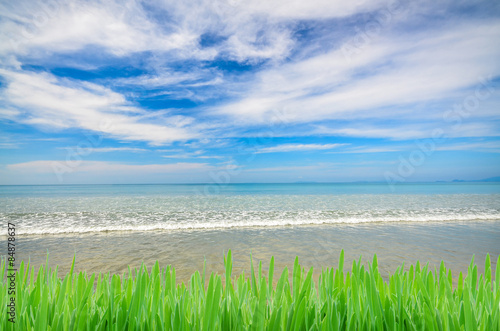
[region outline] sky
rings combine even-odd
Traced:
[[[372,181],[393,183],[426,181],[473,180],[500,176],[500,2],[491,0],[460,1],[358,0],[257,0],[170,0],[40,1],[0,1],[0,184],[85,184],[162,183],[333,182]]]

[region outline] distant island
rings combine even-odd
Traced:
[[[449,181],[443,180],[438,180],[433,182],[438,183],[452,183],[483,182],[500,182],[500,176],[496,176],[498,177],[492,177],[483,179],[473,180],[468,180],[456,179]],[[348,184],[374,184],[383,183],[383,181],[354,181],[352,182],[341,182],[339,183]],[[331,182],[327,182],[307,181],[298,181],[291,183],[294,184],[331,184]],[[404,182],[407,183],[426,183],[424,182]]]
[[[451,182],[500,182],[500,176],[496,176],[498,177],[492,177],[484,179],[476,180],[462,180],[456,179]]]

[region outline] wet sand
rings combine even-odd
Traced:
[[[201,271],[205,258],[207,271],[224,274],[223,256],[230,248],[233,253],[233,274],[238,274],[243,270],[248,274],[250,267],[250,251],[256,264],[261,260],[266,274],[271,256],[275,257],[276,274],[286,266],[291,270],[296,255],[304,268],[314,267],[316,279],[322,268],[337,266],[341,249],[345,250],[346,269],[349,270],[353,260],[362,256],[362,261],[369,263],[376,252],[378,257],[380,272],[385,277],[396,270],[403,262],[407,265],[414,264],[418,259],[422,263],[429,263],[431,267],[438,267],[442,259],[456,279],[460,271],[465,273],[474,253],[479,272],[484,272],[484,260],[488,252],[494,265],[500,253],[500,221],[460,221],[409,223],[374,223],[265,228],[244,228],[219,230],[124,232],[116,232],[76,235],[22,236],[22,229],[18,229],[16,253],[18,261],[30,259],[36,269],[46,261],[46,255],[49,251],[49,266],[59,265],[59,276],[69,271],[72,259],[76,255],[75,270],[80,271],[124,274],[129,267],[136,268],[143,262],[150,268],[157,259],[162,267],[171,264],[176,268],[177,280],[187,282],[194,271]]]

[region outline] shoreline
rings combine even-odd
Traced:
[[[60,232],[50,233],[21,233],[17,234],[18,237],[25,238],[64,237],[106,235],[115,236],[133,234],[141,234],[165,232],[165,233],[178,232],[192,232],[236,230],[249,230],[253,229],[262,230],[269,229],[292,228],[330,226],[354,226],[368,224],[378,225],[385,224],[404,224],[408,225],[415,224],[430,224],[434,223],[438,224],[446,222],[499,222],[497,218],[478,218],[474,219],[469,219],[421,220],[417,221],[401,220],[382,220],[360,221],[350,221],[330,222],[326,221],[295,223],[289,223],[266,225],[229,225],[225,226],[221,225],[216,225],[212,227],[204,227],[190,226],[175,228],[169,228],[155,227],[136,229],[113,229],[99,230],[77,231]],[[1,234],[0,238],[8,238],[7,234]]]
[[[274,255],[277,271],[281,271],[287,265],[289,269],[297,255],[304,268],[314,267],[315,276],[319,275],[321,268],[336,266],[341,248],[345,250],[346,270],[361,256],[363,263],[367,264],[376,252],[379,262],[379,269],[384,278],[404,262],[406,266],[419,260],[423,264],[429,262],[430,268],[438,267],[442,259],[456,278],[459,272],[465,273],[474,253],[479,272],[483,272],[486,253],[490,254],[491,261],[495,263],[500,253],[500,221],[481,221],[407,222],[336,224],[305,226],[291,226],[275,228],[235,228],[211,230],[161,231],[40,236],[18,236],[18,261],[30,259],[36,271],[41,264],[45,264],[48,251],[50,267],[59,266],[61,274],[68,271],[74,255],[76,256],[75,271],[80,271],[122,274],[128,271],[128,267],[135,268],[140,266],[143,261],[149,269],[157,259],[161,266],[172,265],[177,269],[177,282],[186,282],[194,271],[203,269],[203,262],[206,258],[207,272],[224,273],[223,256],[230,248],[233,253],[233,272],[250,272],[250,252],[255,265],[260,261],[268,261]],[[264,264],[263,273],[268,272]]]

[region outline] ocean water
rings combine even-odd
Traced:
[[[235,228],[274,228],[297,226],[374,223],[471,221],[500,220],[500,183],[425,183],[396,185],[394,192],[386,183],[314,184],[240,184],[218,185],[214,184],[184,185],[75,185],[53,186],[0,186],[0,218],[4,224],[11,222],[16,224],[18,236],[61,234],[114,233],[141,231],[180,230],[196,230],[200,231]],[[0,229],[0,236],[7,235],[7,226]]]

